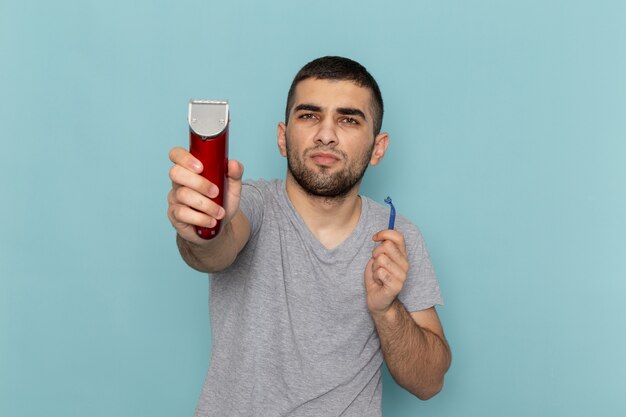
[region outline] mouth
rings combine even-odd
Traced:
[[[324,152],[315,152],[310,155],[310,157],[316,164],[325,166],[329,166],[341,160],[340,157],[332,153]]]

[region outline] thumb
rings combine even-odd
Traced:
[[[242,178],[244,169],[242,164],[236,160],[229,160],[227,168],[228,183],[224,203],[224,209],[226,210],[225,221],[224,225],[229,224],[239,207],[239,202],[242,189]]]
[[[228,167],[227,173],[229,180],[233,180],[237,181],[241,179],[243,175],[244,169],[243,165],[238,161],[236,160],[229,160],[227,169]]]
[[[238,200],[241,193],[242,187],[242,179],[244,168],[242,164],[238,161],[234,160],[229,160],[228,163],[227,180],[228,182],[227,195],[224,197],[231,202],[230,207],[235,210],[238,206]],[[235,203],[234,205],[231,203]]]

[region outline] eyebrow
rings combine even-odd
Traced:
[[[367,120],[366,116],[365,116],[364,112],[356,108],[346,107],[337,108],[337,113],[342,115],[355,116],[359,116],[365,120]],[[319,106],[310,104],[300,104],[294,108],[294,112],[301,111],[301,110],[319,112],[323,109]]]
[[[319,106],[308,104],[300,104],[294,108],[294,112],[302,110],[309,111],[319,112],[321,111],[321,107]]]
[[[367,120],[366,116],[365,116],[364,112],[356,108],[339,108],[338,107],[337,112],[342,115],[359,116],[365,120]]]

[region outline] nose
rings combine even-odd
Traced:
[[[316,133],[315,140],[316,144],[320,145],[329,146],[329,145],[334,146],[338,143],[338,139],[337,134],[335,129],[336,127],[332,119],[328,117],[323,119],[319,125],[319,129]]]

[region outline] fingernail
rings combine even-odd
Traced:
[[[218,196],[219,194],[219,189],[215,186],[214,186],[210,188],[209,192],[209,196],[210,198],[214,198]]]
[[[198,162],[193,162],[192,164],[192,168],[197,171],[201,171],[202,169],[202,167],[200,163]]]
[[[218,212],[218,217],[219,219],[223,219],[225,215],[225,210],[222,208],[220,208]]]

